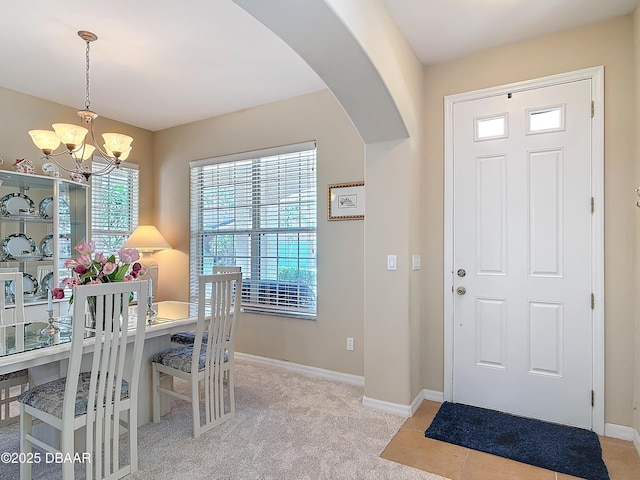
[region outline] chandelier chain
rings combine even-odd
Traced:
[[[90,65],[90,42],[88,39],[86,42],[86,89],[85,108],[90,111],[90,77],[89,73]]]

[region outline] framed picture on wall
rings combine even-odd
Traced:
[[[364,182],[352,182],[350,183],[345,183],[328,185],[328,220],[351,220],[364,219],[365,205],[365,191]]]

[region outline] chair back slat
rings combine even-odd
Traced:
[[[220,273],[208,275],[200,275],[199,280],[199,288],[198,327],[194,344],[194,353],[192,361],[192,372],[197,371],[199,359],[195,352],[200,352],[206,348],[204,374],[205,414],[207,424],[214,423],[225,416],[225,406],[230,404],[224,401],[224,388],[225,372],[233,369],[234,347],[234,331],[240,307],[240,301],[236,301],[236,293],[240,291],[242,279],[241,273]],[[205,331],[209,337],[206,343],[202,342]]]
[[[72,344],[65,393],[63,422],[73,420],[75,412],[75,404],[81,372],[82,352],[86,331],[95,337],[95,346],[92,354],[87,403],[87,422],[86,431],[87,445],[93,447],[92,464],[98,478],[104,478],[119,469],[119,447],[118,443],[120,415],[122,407],[137,401],[137,381],[140,371],[146,321],[146,308],[148,289],[148,281],[132,281],[75,286],[74,291]],[[129,329],[129,299],[137,296],[138,303],[135,309],[136,320],[135,329]],[[128,364],[125,357],[128,343],[133,336],[133,362]],[[95,310],[95,329],[86,326],[87,311]]]
[[[212,273],[214,274],[227,273],[241,273],[241,266],[219,265],[215,265],[212,269]]]

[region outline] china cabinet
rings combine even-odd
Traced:
[[[0,268],[23,272],[25,307],[27,317],[46,312],[48,290],[60,285],[60,281],[71,273],[64,265],[65,261],[73,256],[72,247],[88,238],[88,186],[60,178],[6,171],[0,171]],[[12,302],[13,285],[7,284],[3,288],[7,304]],[[53,302],[56,314],[62,313],[61,302]]]

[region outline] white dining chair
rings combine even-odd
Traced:
[[[20,438],[20,449],[27,459],[34,446],[52,453],[60,452],[65,456],[74,454],[74,441],[78,430],[84,427],[85,452],[89,454],[91,461],[85,463],[87,479],[120,478],[136,471],[138,466],[137,441],[137,424],[138,384],[145,333],[148,281],[133,281],[95,284],[76,286],[73,291],[73,315],[71,349],[66,377],[31,388],[19,397],[21,407]],[[61,432],[59,449],[36,437],[32,429],[34,420],[45,422]],[[85,321],[89,297],[96,302],[96,318],[100,319],[94,329],[87,328]],[[120,426],[125,426],[128,439],[128,465],[120,457]],[[74,479],[74,462],[62,462],[62,479]],[[21,480],[31,480],[31,462],[22,462],[20,466]],[[83,355],[85,341],[91,337],[95,338],[94,351]],[[128,301],[137,294],[138,304],[130,310]],[[127,356],[127,344],[132,342],[133,348]],[[129,328],[131,320],[136,328]],[[85,372],[82,365],[90,365]]]
[[[241,285],[242,273],[220,273],[222,274],[200,275],[198,293],[198,319],[194,343],[169,349],[152,357],[152,385],[153,419],[156,423],[160,421],[160,394],[167,394],[192,403],[193,435],[196,437],[235,416],[234,334],[239,311],[239,301],[235,301],[235,296]],[[173,382],[161,383],[161,377],[168,376],[180,378],[190,383],[190,395],[185,395],[172,389]],[[201,419],[201,383],[204,391],[204,415]],[[208,333],[208,343],[203,341],[204,333]]]
[[[17,267],[4,267],[0,274],[0,284],[1,288],[0,295],[0,325],[16,325],[14,340],[16,350],[24,348],[24,344],[19,344],[24,342],[24,336],[19,334],[19,327],[24,333],[23,325],[25,321],[23,286],[23,274],[17,271]],[[0,375],[0,426],[17,422],[20,416],[16,415],[17,408],[15,407],[18,396],[28,388],[29,382],[29,374],[28,369],[22,369],[18,371]],[[15,291],[14,303],[7,303],[7,297],[10,287]]]
[[[194,343],[195,339],[195,331],[181,331],[171,334],[170,341],[175,345],[190,345]],[[212,274],[227,273],[241,273],[241,266],[215,265],[212,269]],[[205,335],[203,337],[203,342],[207,342],[208,335],[205,331]]]

